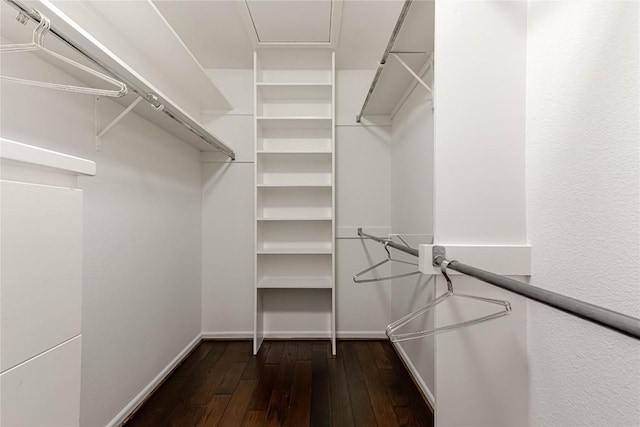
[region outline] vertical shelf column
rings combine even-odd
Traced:
[[[258,352],[265,335],[265,322],[270,330],[266,333],[279,338],[330,338],[334,355],[336,351],[335,314],[335,108],[335,54],[328,50],[270,49],[254,52],[255,178],[255,288],[254,353]]]

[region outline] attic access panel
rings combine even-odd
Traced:
[[[301,47],[314,46],[333,47],[337,46],[337,39],[339,32],[342,4],[342,0],[306,0],[302,1],[290,0],[244,0],[237,4],[245,22],[248,33],[255,47],[285,46],[289,45]]]

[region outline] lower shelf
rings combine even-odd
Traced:
[[[332,281],[331,277],[266,277],[259,280],[257,287],[263,289],[271,288],[272,289],[282,288],[293,289],[328,289],[332,288]]]
[[[285,247],[270,247],[268,248],[259,248],[257,252],[259,254],[319,254],[332,254],[332,248],[328,247],[293,247],[289,248]]]

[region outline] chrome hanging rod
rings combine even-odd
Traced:
[[[618,332],[640,340],[640,319],[636,318],[544,289],[471,266],[467,265],[455,260],[447,260],[444,246],[433,246],[433,266],[439,266],[444,261],[449,261],[448,268],[525,297],[572,315]]]
[[[363,232],[362,228],[358,228],[357,231],[359,236],[379,242],[393,248],[414,256],[419,258],[419,252],[418,250],[405,245],[399,244],[389,239],[382,238],[371,235]]]
[[[49,32],[80,54],[111,75],[122,82],[130,89],[150,104],[154,108],[161,111],[217,150],[222,152],[233,160],[235,160],[235,152],[228,146],[211,135],[201,126],[186,115],[176,109],[164,105],[156,94],[141,81],[134,76],[126,77],[92,55],[58,30],[52,26]],[[7,3],[26,16],[38,23],[42,20],[40,12],[27,6],[18,0],[3,0]]]
[[[570,297],[553,292],[500,275],[467,265],[455,260],[447,260],[445,248],[441,246],[433,246],[432,261],[434,266],[440,266],[443,261],[448,261],[448,268],[519,295],[572,315],[634,338],[640,339],[640,319],[636,318]],[[362,232],[362,228],[358,228],[358,235],[381,243],[414,256],[419,256],[418,250],[405,245],[398,244],[387,239],[378,237]]]

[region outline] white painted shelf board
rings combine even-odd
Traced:
[[[149,122],[177,138],[185,142],[203,152],[212,152],[219,151],[213,146],[209,144],[177,122],[169,117],[164,113],[154,109],[149,103],[142,101],[132,111]],[[224,142],[219,138],[206,130],[203,125],[199,123],[176,105],[166,98],[160,98],[163,103],[171,104],[173,108],[179,109],[181,111],[202,128],[202,134],[206,134],[219,141]],[[113,99],[125,108],[135,100],[136,94]],[[103,127],[109,122],[103,118]]]
[[[37,8],[51,20],[52,27],[77,45],[145,91],[156,95],[159,102],[183,116],[196,131],[210,138],[225,143],[221,139],[205,129],[203,125],[166,95],[98,41],[56,6],[65,4],[59,2],[55,5],[49,1],[38,2]],[[132,111],[179,139],[193,146],[201,151],[219,151],[214,147],[206,142],[168,116],[167,114],[156,110],[146,102],[140,102]],[[90,61],[74,52],[71,48],[52,35],[47,41],[47,47],[92,68],[97,69]],[[72,66],[65,66],[59,61],[55,65],[83,83],[89,85],[95,84],[96,80]],[[126,108],[136,99],[137,95],[130,90],[130,94],[124,97],[116,98],[110,98]],[[3,25],[3,35],[7,31],[22,25]],[[25,40],[24,35],[15,36],[12,32],[9,37],[20,41]],[[34,26],[33,21],[28,26],[28,41]],[[103,118],[103,127],[108,123],[109,118]],[[100,87],[111,88],[103,83]],[[222,98],[224,102],[228,105],[226,99]],[[210,93],[206,89],[203,93]]]
[[[280,151],[272,150],[260,150],[256,152],[260,156],[277,155],[300,154],[307,154],[330,155],[333,153],[330,151],[316,151],[294,150],[284,150]]]
[[[293,255],[298,254],[332,254],[332,248],[325,248],[311,247],[309,248],[297,247],[295,248],[259,248],[257,252],[259,255],[280,254],[289,254]]]
[[[369,101],[366,111],[366,115],[380,115],[387,116],[391,114],[394,108],[400,101],[407,89],[415,80],[408,72],[395,58],[389,57],[383,68],[375,89]],[[418,73],[429,59],[429,55],[425,54],[401,54],[400,56],[411,68],[414,72]],[[420,86],[419,90],[427,90]]]
[[[332,221],[332,217],[321,216],[309,217],[305,217],[297,216],[299,217],[290,216],[288,217],[258,217],[256,221]]]
[[[435,11],[434,6],[435,2],[429,1],[413,1],[410,6],[408,12],[391,50],[393,52],[417,52],[415,53],[401,53],[400,57],[417,73],[422,69],[434,49],[434,21]],[[390,55],[383,66],[380,77],[373,91],[363,117],[379,115],[388,116],[401,99],[415,79],[401,66],[397,60]]]
[[[0,137],[0,158],[38,166],[46,167],[60,170],[80,175],[94,176],[96,173],[96,164],[92,161],[29,145],[6,139]]]
[[[283,129],[316,129],[331,128],[333,121],[331,117],[299,117],[295,116],[279,117],[270,117],[261,116],[256,117],[258,125],[259,126],[264,129],[276,128]]]
[[[328,83],[314,84],[309,83],[305,84],[291,83],[282,84],[260,83],[257,86],[259,94],[263,101],[284,100],[316,100],[325,101],[331,104],[332,92],[332,85]]]
[[[328,82],[297,82],[291,81],[293,82],[258,82],[256,83],[258,87],[267,87],[271,86],[275,87],[282,86],[305,87],[310,86],[317,86],[332,87],[332,83]]]
[[[331,289],[333,286],[331,277],[327,276],[328,277],[266,277],[259,279],[257,287],[263,289],[281,289],[279,288],[286,289]]]
[[[257,184],[256,186],[259,188],[277,188],[281,187],[298,188],[315,188],[332,187],[332,184],[308,184],[290,183],[292,184],[284,183],[279,184]]]
[[[174,80],[180,82],[181,86],[192,98],[197,99],[203,109],[230,109],[231,105],[207,75],[204,69],[154,4],[150,1],[141,1],[127,2],[125,11],[121,2],[105,1],[94,1],[86,3],[93,8],[107,21],[111,23],[126,37],[136,40],[136,47],[150,57],[159,62],[159,66],[166,70],[171,70],[171,75]],[[144,21],[144,28],[139,24]]]

